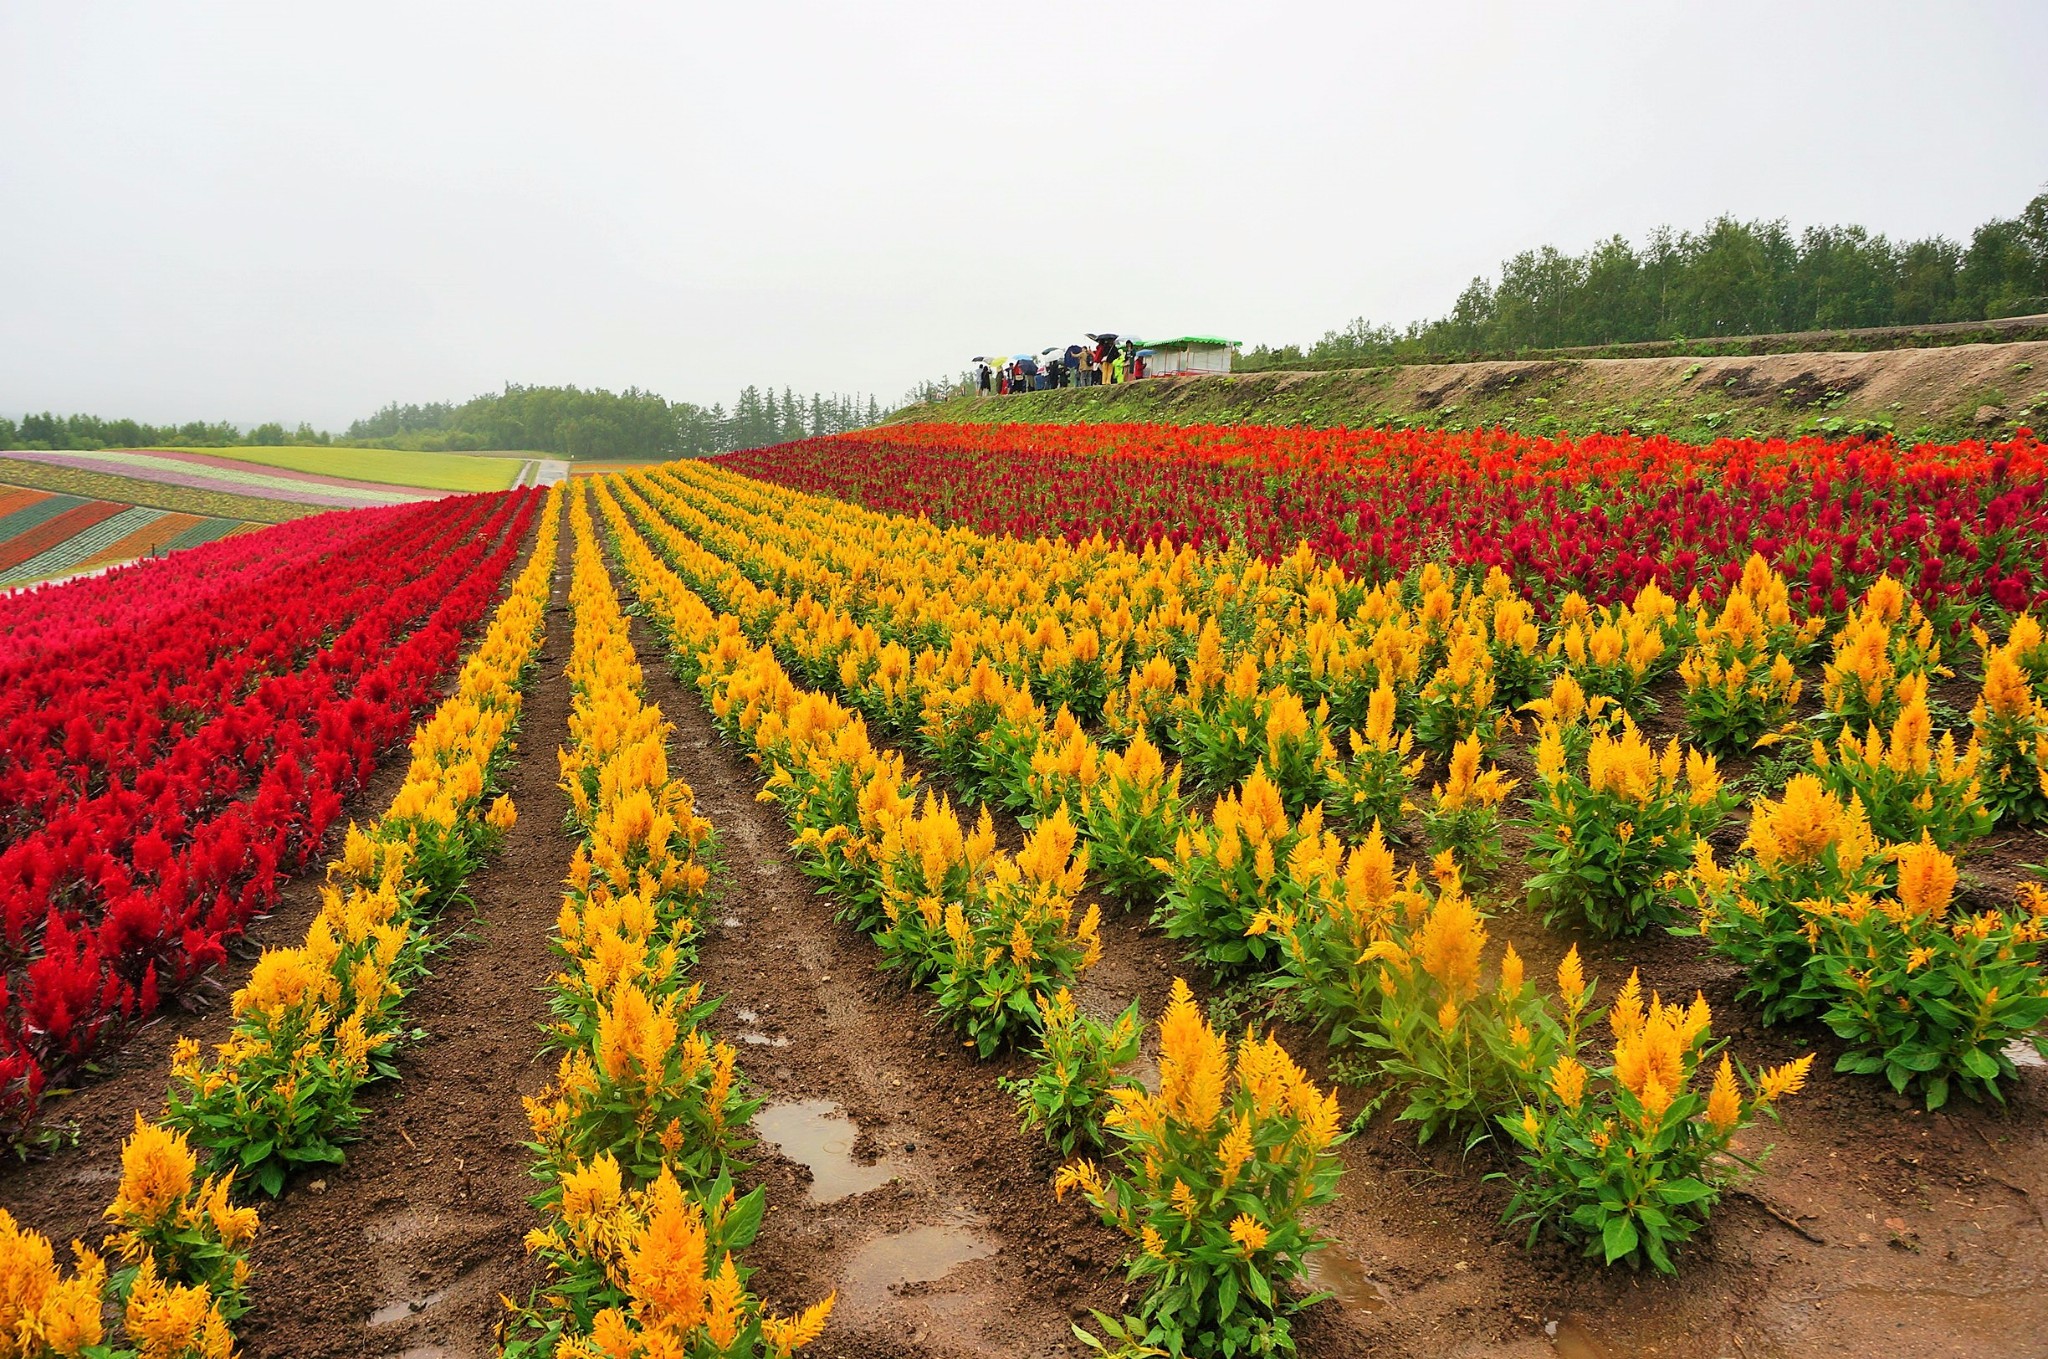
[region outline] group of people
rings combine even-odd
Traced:
[[[1143,351],[1134,339],[1108,334],[1086,336],[1089,342],[1049,348],[1036,355],[1021,355],[1008,359],[977,356],[974,360],[977,389],[983,395],[1006,395],[1019,392],[1117,384],[1144,378],[1148,351]]]

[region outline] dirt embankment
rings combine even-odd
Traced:
[[[1729,357],[1579,358],[1415,365],[1319,372],[1266,372],[1156,379],[1115,387],[1076,389],[984,399],[971,396],[911,408],[896,417],[901,421],[1242,423],[1318,427],[1505,428],[1535,435],[1633,430],[1704,442],[1720,437],[1887,433],[1912,442],[2004,437],[2020,426],[2048,427],[2048,341],[1866,352],[1831,352]]]

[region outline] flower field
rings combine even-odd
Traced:
[[[1635,1353],[1706,1340],[1728,1352],[1872,1351],[1906,1332],[1965,1349],[2042,1324],[2036,1196],[2046,1194],[2048,854],[2048,510],[2039,442],[1921,446],[1215,428],[909,425],[500,493],[322,515],[0,603],[0,1108],[26,1160],[0,1177],[0,1241],[41,1284],[0,1300],[0,1330],[29,1355],[84,1353],[85,1313],[144,1353],[455,1353],[547,1355]],[[145,1312],[182,1288],[184,1349],[147,1350]],[[351,811],[408,732],[413,756],[381,815]],[[117,1230],[67,1272],[48,1249],[97,1215]],[[121,1157],[129,1178],[103,1215],[84,1166]],[[171,1188],[143,1209],[138,1165],[151,1158]],[[165,1212],[215,1224],[173,1241]]]

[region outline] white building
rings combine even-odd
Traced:
[[[1228,374],[1240,342],[1215,337],[1185,336],[1161,341],[1147,342],[1143,347],[1153,353],[1144,360],[1147,377],[1205,374]]]

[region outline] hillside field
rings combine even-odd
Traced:
[[[1449,430],[1501,428],[1531,435],[1633,431],[1704,444],[1715,439],[1888,434],[1901,440],[1938,442],[2008,436],[2019,427],[2048,427],[2048,340],[1881,351],[1637,358],[1561,358],[1153,379],[1117,386],[1024,393],[987,400],[969,394],[897,413],[897,422],[1140,422]]]
[[[49,1242],[179,1260],[178,1332],[265,1356],[1075,1356],[1101,1344],[1331,1357],[2008,1352],[2048,1324],[2040,1202],[2048,1193],[2048,447],[2018,425],[2015,381],[1980,438],[1724,437],[1334,424],[1332,402],[1388,399],[1366,374],[962,402],[911,421],[704,460],[605,467],[471,495],[371,475],[382,463],[243,463],[246,492],[364,498],[0,602],[0,1130],[0,1241],[42,1326],[96,1312],[107,1280]],[[0,518],[100,514],[87,497],[0,488]],[[111,464],[215,485],[219,463]],[[2032,362],[1953,350],[1962,380]],[[1470,413],[1486,377],[1433,380]],[[1584,365],[1545,389],[1592,400]]]

